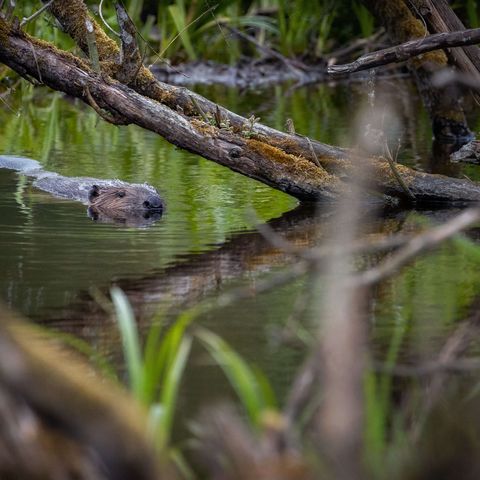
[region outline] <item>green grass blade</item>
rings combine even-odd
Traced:
[[[168,10],[174,23],[182,43],[187,53],[191,60],[196,60],[197,58],[196,54],[193,47],[188,30],[184,10],[177,5],[169,5]]]
[[[243,404],[251,421],[254,425],[258,425],[259,419],[262,412],[266,407],[275,407],[270,404],[269,398],[264,397],[265,386],[261,387],[260,385],[265,383],[265,377],[259,382],[258,378],[253,369],[223,340],[212,332],[203,329],[197,332],[197,336],[218,364],[223,370]]]
[[[143,364],[141,354],[141,349],[137,327],[132,309],[128,300],[124,293],[117,287],[111,288],[111,297],[113,302],[118,323],[122,339],[124,353],[131,389],[135,397],[139,400],[142,396],[143,370]]]
[[[146,366],[144,379],[143,392],[143,399],[144,403],[149,404],[153,402],[156,391],[161,380],[165,375],[176,356],[182,339],[188,326],[197,314],[192,310],[188,310],[179,316],[175,324],[171,326],[161,341],[160,338],[160,328],[152,329],[147,336],[145,355],[145,362]]]
[[[191,348],[192,338],[186,335],[182,340],[175,357],[168,370],[165,378],[162,384],[162,389],[160,397],[160,403],[162,407],[162,412],[158,419],[158,426],[157,445],[160,451],[168,444],[170,437],[176,405],[176,401],[181,380],[183,373]]]

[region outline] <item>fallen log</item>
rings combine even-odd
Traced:
[[[299,135],[290,135],[259,124],[249,124],[248,120],[182,88],[172,87],[153,80],[158,94],[155,100],[115,80],[105,71],[98,75],[85,60],[63,51],[48,43],[29,36],[0,16],[0,61],[28,79],[34,79],[52,88],[81,99],[93,108],[107,121],[119,125],[132,123],[157,133],[176,145],[271,186],[304,201],[331,201],[349,191],[348,180],[357,168],[348,150],[326,145]],[[480,186],[472,182],[419,172],[407,167],[397,166],[398,171],[418,203],[466,203],[480,200]],[[402,201],[411,202],[386,161],[378,157],[370,159],[369,165],[372,182],[377,189]],[[208,118],[218,110],[224,126],[216,124],[215,120],[208,122],[199,113],[200,108]],[[365,193],[365,199],[378,203],[379,198]],[[142,66],[138,75],[142,75]]]

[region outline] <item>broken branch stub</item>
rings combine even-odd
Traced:
[[[95,37],[95,33],[93,25],[89,19],[85,21],[86,32],[86,36],[89,56],[93,70],[97,73],[100,73],[100,67],[98,51]]]
[[[116,74],[116,78],[121,82],[128,85],[134,81],[142,66],[142,58],[139,51],[136,39],[136,29],[126,10],[120,3],[116,3],[115,7],[120,28],[121,47],[119,61],[119,69]]]

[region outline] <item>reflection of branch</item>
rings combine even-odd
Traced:
[[[427,52],[447,47],[455,47],[475,44],[480,42],[480,28],[454,32],[434,34],[418,40],[408,41],[397,46],[366,54],[351,63],[340,65],[333,65],[328,67],[328,73],[332,75],[350,74],[355,72],[372,68],[391,63],[398,63]]]
[[[472,340],[477,339],[480,328],[480,315],[479,304],[480,300],[477,298],[470,307],[472,312],[468,319],[459,326],[447,340],[438,355],[437,360],[429,367],[432,369],[437,368],[437,370],[428,383],[425,390],[425,399],[421,408],[417,415],[417,420],[414,424],[412,432],[413,439],[418,439],[420,435],[423,423],[423,419],[426,418],[435,406],[448,386],[447,377],[448,372],[471,371],[480,366],[480,362],[475,359],[459,359],[459,357],[465,353]]]
[[[296,256],[306,261],[321,263],[327,258],[340,255],[353,254],[357,254],[376,253],[397,248],[406,244],[413,237],[401,234],[380,238],[374,241],[370,240],[358,240],[346,245],[324,245],[317,247],[307,248],[295,245],[287,240],[273,229],[268,223],[261,224],[257,222],[255,227],[258,231],[272,246],[281,250],[288,254]]]
[[[288,271],[278,274],[271,278],[255,282],[255,294],[263,293],[284,285],[305,274],[320,263],[331,257],[352,254],[362,254],[391,249],[401,246],[401,248],[376,267],[350,277],[351,286],[369,285],[375,284],[395,274],[401,268],[418,256],[433,249],[476,222],[480,220],[480,208],[470,208],[446,222],[423,233],[410,237],[403,235],[397,235],[387,238],[382,238],[377,241],[361,241],[342,246],[324,246],[312,249],[304,249],[293,246],[266,225],[257,226],[258,230],[277,247],[285,251],[299,256],[301,260]],[[230,291],[219,297],[218,304],[223,306],[245,298],[251,297],[252,293],[251,286]]]
[[[396,273],[399,269],[419,255],[425,252],[432,250],[440,244],[471,225],[480,220],[480,208],[470,208],[452,219],[437,227],[430,229],[425,232],[414,237],[410,240],[399,250],[389,258],[376,267],[357,275],[354,281],[364,285],[377,283],[382,280]]]

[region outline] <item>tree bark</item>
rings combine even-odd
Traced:
[[[453,11],[446,0],[435,0],[435,3],[431,0],[412,0],[418,12],[427,23],[430,30],[434,33],[439,33],[465,30],[465,26]],[[473,76],[480,82],[480,48],[475,45],[471,45],[460,48],[456,48],[449,51],[452,57],[454,62],[460,70]]]
[[[438,72],[448,67],[448,60],[446,54],[442,51],[428,52],[407,62],[414,75],[419,92],[432,120],[433,132],[437,139],[453,143],[465,143],[473,137],[468,127],[461,103],[461,97],[452,84],[439,87],[432,82],[433,76]],[[390,37],[395,44],[426,37],[429,33],[421,21],[414,17],[404,0],[387,0],[383,1],[369,0],[363,0],[363,2],[385,27]]]

